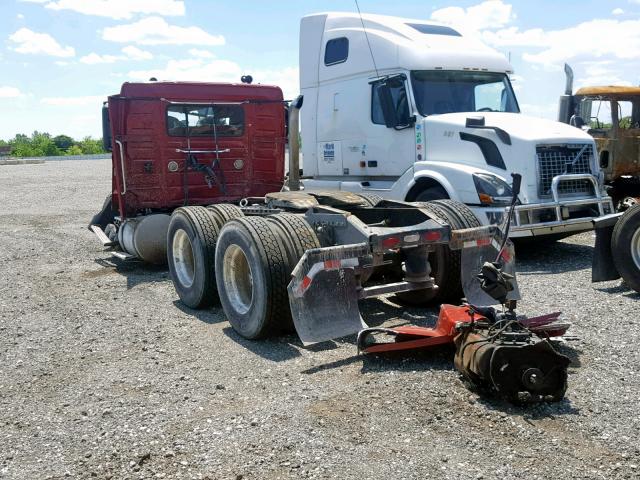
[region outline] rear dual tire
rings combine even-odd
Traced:
[[[273,335],[282,331],[290,331],[293,326],[289,304],[287,288],[292,270],[307,249],[320,246],[314,232],[302,217],[290,214],[279,214],[268,217],[252,217],[233,220],[225,225],[220,234],[216,251],[216,280],[221,304],[229,321],[236,332],[247,339],[258,339]]]
[[[372,207],[376,207],[383,199],[384,198],[379,195],[374,193],[367,192],[363,192],[365,193],[358,193],[357,195],[362,198],[367,205],[368,206]]]
[[[172,280],[181,302],[190,308],[198,309],[208,307],[218,302],[215,274],[215,252],[219,234],[223,225],[230,219],[243,216],[242,210],[233,205],[215,205],[208,207],[196,206],[182,207],[175,210],[172,215],[169,225],[167,237],[167,259]]]

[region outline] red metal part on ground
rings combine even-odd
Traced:
[[[454,342],[454,338],[458,335],[455,329],[456,324],[460,322],[468,323],[472,321],[469,306],[458,306],[442,304],[438,319],[434,328],[429,328],[413,326],[403,326],[390,329],[370,329],[375,332],[376,330],[392,334],[396,337],[394,342],[376,344],[363,348],[364,353],[378,353],[425,348]],[[541,337],[556,337],[565,334],[571,323],[559,321],[560,311],[545,315],[519,320],[522,325]],[[475,321],[487,321],[486,317],[475,313],[473,319]]]
[[[466,306],[456,306],[444,304],[441,307],[438,319],[434,328],[429,328],[413,326],[406,326],[389,329],[397,333],[397,335],[394,342],[373,345],[364,349],[365,353],[374,353],[416,349],[451,343],[457,334],[455,327],[456,323],[461,322],[469,322],[473,319],[470,315],[470,307]],[[485,317],[475,314],[474,319],[487,321]]]
[[[564,335],[571,325],[569,322],[558,320],[562,312],[554,312],[554,313],[526,319],[520,321],[520,323],[531,331],[544,337],[556,337]]]

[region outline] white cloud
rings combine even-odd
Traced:
[[[23,95],[19,89],[14,87],[6,86],[0,86],[0,98],[15,98],[23,96]]]
[[[20,20],[24,19],[25,18],[24,15],[19,13],[19,14],[16,15],[16,18]]]
[[[27,3],[45,3],[51,0],[19,0],[19,1]]]
[[[549,44],[546,38],[547,32],[540,28],[535,28],[524,31],[520,31],[517,27],[509,27],[495,32],[489,31],[482,32],[483,40],[488,43],[496,47],[502,47],[506,46],[517,47],[544,47]]]
[[[192,81],[213,81],[230,82],[239,81],[242,74],[240,67],[237,63],[226,60],[215,60],[207,62],[202,59],[197,59],[182,59],[178,60],[174,59],[169,60],[164,68],[160,68],[145,70],[138,70],[129,72],[128,76],[134,79],[141,80],[147,80],[152,77],[162,80]]]
[[[177,45],[196,44],[206,46],[212,46],[223,45],[225,41],[224,37],[220,35],[212,35],[198,27],[193,26],[189,27],[182,27],[168,24],[162,17],[149,17],[140,20],[134,23],[105,28],[102,37],[104,40],[123,43],[136,43],[142,45]]]
[[[216,56],[211,52],[207,50],[197,49],[193,48],[188,51],[188,52],[192,57],[207,58],[212,58]]]
[[[79,59],[81,63],[92,65],[97,64],[106,64],[113,63],[124,60],[149,60],[153,58],[153,54],[147,51],[138,48],[134,46],[128,46],[123,48],[122,49],[123,55],[112,55],[108,54],[102,55],[93,52]]]
[[[447,7],[433,11],[431,15],[432,20],[454,26],[466,33],[487,29],[495,29],[503,27],[509,23],[516,17],[512,10],[512,5],[506,4],[501,0],[488,0],[465,9],[461,7]]]
[[[121,57],[113,55],[100,55],[95,53],[91,53],[87,55],[82,57],[78,60],[82,63],[91,65],[96,64],[113,63],[120,59]]]
[[[99,105],[107,99],[107,95],[102,95],[100,96],[88,96],[66,97],[46,97],[41,99],[41,103],[52,106],[92,106]]]
[[[38,33],[26,28],[21,28],[9,37],[9,40],[16,44],[13,48],[16,52],[26,54],[42,54],[59,57],[71,57],[75,56],[75,49],[69,46],[62,47],[51,35],[44,33]]]
[[[528,62],[532,62],[547,65],[560,65],[564,62],[574,59],[600,58],[610,56],[620,59],[635,59],[640,58],[640,20],[621,21],[606,19],[595,19],[565,29],[548,31],[540,29],[533,29],[521,31],[514,27],[500,30],[496,32],[483,32],[483,39],[494,46],[514,46],[543,48],[539,53],[523,53],[523,59]],[[598,35],[593,34],[598,31]]]
[[[138,48],[134,46],[128,46],[123,48],[122,47],[122,52],[126,55],[128,59],[135,60],[150,60],[154,58],[152,53]]]
[[[137,70],[128,72],[127,77],[132,79],[146,81],[153,76],[159,80],[180,81],[232,82],[238,83],[242,74],[252,74],[255,83],[278,85],[283,91],[285,98],[293,98],[299,94],[298,76],[298,67],[288,67],[276,70],[264,70],[244,68],[232,61],[219,59],[207,60],[200,58],[189,58],[178,60],[169,60],[164,68],[144,70]]]
[[[433,20],[452,25],[469,34],[479,35],[484,42],[496,47],[518,47],[527,49],[522,55],[523,61],[541,65],[546,70],[559,70],[565,61],[610,57],[624,60],[640,58],[640,20],[631,20],[595,19],[562,29],[546,31],[542,28],[534,28],[523,30],[509,25],[516,17],[511,5],[499,0],[488,0],[468,8],[448,7],[433,11],[431,16]],[[618,15],[624,13],[621,8],[616,8],[611,14]],[[628,0],[632,3],[640,4],[640,0]]]
[[[619,63],[608,60],[604,61],[597,61],[583,62],[584,68],[584,73],[578,77],[576,84],[576,89],[585,86],[610,85],[631,86],[631,82],[624,80],[623,75],[618,67]]]
[[[616,8],[611,12],[613,16],[614,15],[620,15],[624,14],[624,10],[621,8]]]
[[[294,99],[300,94],[299,81],[299,71],[298,67],[286,67],[278,70],[258,70],[254,72],[250,72],[254,79],[254,83],[270,84],[279,86],[282,90],[285,99]]]
[[[47,2],[46,8],[57,10],[69,10],[86,15],[101,16],[116,19],[130,19],[136,14],[151,14],[167,16],[181,16],[185,15],[185,8],[184,1],[180,0],[55,0],[43,0]],[[37,3],[44,3],[42,0]]]

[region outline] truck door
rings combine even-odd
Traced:
[[[415,157],[415,142],[412,116],[413,112],[404,75],[370,84],[368,78],[363,77],[324,84],[319,87],[317,114],[317,145],[318,173],[322,176],[338,176],[347,180],[351,177],[361,178],[374,177],[398,177],[412,165]],[[396,126],[387,126],[380,100],[380,90],[381,82],[385,82],[391,97],[392,109],[397,120]]]
[[[158,161],[160,150],[159,145],[161,110],[161,102],[155,99],[111,97],[109,101],[114,143],[114,174],[118,179],[119,186],[114,185],[114,193],[124,199],[124,209],[128,214],[132,214],[144,208],[157,208],[158,198],[162,198],[162,171]]]
[[[403,74],[373,83],[369,86],[370,95],[370,103],[367,133],[367,140],[362,160],[365,164],[365,176],[377,176],[396,177],[401,175],[413,164],[416,152],[416,139],[414,135],[422,135],[421,131],[413,129],[415,123],[406,80]],[[390,97],[391,115],[394,119],[384,118],[390,114],[383,107],[383,89],[386,89]]]

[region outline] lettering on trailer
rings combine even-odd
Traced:
[[[333,143],[325,143],[323,147],[323,161],[326,163],[334,163],[335,159],[335,144]]]

